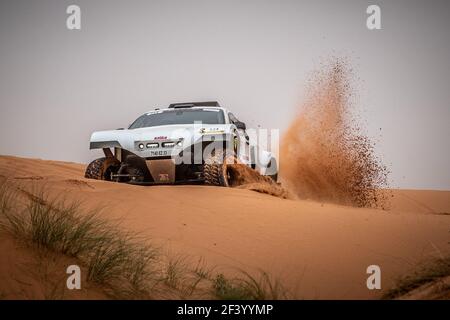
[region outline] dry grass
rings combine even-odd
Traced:
[[[80,202],[67,201],[62,197],[50,197],[41,186],[30,192],[2,180],[0,184],[0,226],[21,242],[54,253],[76,258],[87,271],[86,280],[102,285],[106,294],[112,298],[129,299],[172,299],[200,299],[204,298],[223,299],[249,299],[253,300],[286,298],[285,290],[265,272],[260,272],[260,277],[256,278],[244,271],[240,270],[241,277],[228,279],[222,274],[213,274],[214,268],[209,267],[202,258],[195,263],[188,256],[164,255],[159,248],[151,244],[148,240],[123,231],[118,226],[101,218],[102,209],[86,210]],[[56,291],[50,298],[58,296]]]
[[[415,272],[399,279],[395,287],[390,289],[383,295],[382,299],[395,299],[403,296],[427,284],[431,284],[435,282],[450,276],[450,255],[438,258],[433,261],[423,265]],[[441,292],[438,295],[450,297],[450,286],[440,287]]]
[[[101,209],[88,212],[84,212],[81,202],[69,202],[62,198],[51,198],[42,190],[25,199],[4,183],[0,188],[0,225],[18,239],[41,249],[45,249],[79,259],[87,270],[87,280],[102,284],[109,288],[111,295],[120,297],[139,296],[149,292],[148,281],[153,275],[152,262],[157,259],[158,250],[143,239],[120,230],[116,226],[100,218]]]
[[[222,274],[217,274],[213,281],[214,295],[217,299],[228,300],[270,300],[287,299],[288,295],[286,289],[277,281],[273,279],[264,271],[260,270],[259,277],[256,277],[243,270],[239,270],[239,277],[228,279]]]

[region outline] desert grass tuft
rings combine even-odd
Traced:
[[[13,203],[19,199],[12,187],[2,183],[0,190],[0,225],[20,240],[30,243],[40,249],[46,249],[79,259],[87,268],[87,280],[106,285],[110,290],[112,295],[119,296],[124,292],[128,296],[136,293],[149,295],[147,284],[151,274],[151,262],[157,258],[158,250],[143,240],[134,235],[120,231],[118,227],[100,218],[101,209],[97,209],[89,212],[83,210],[81,202],[70,202],[62,198],[51,198],[42,190],[25,199],[25,205],[15,207]]]
[[[193,264],[190,257],[181,255],[163,255],[160,249],[144,238],[121,230],[119,226],[101,218],[102,209],[86,210],[80,201],[68,201],[63,197],[50,197],[45,188],[36,188],[32,192],[0,180],[0,226],[18,239],[36,247],[40,250],[48,250],[53,253],[61,254],[78,259],[87,272],[86,280],[100,284],[111,298],[130,299],[168,298],[182,299],[203,298],[251,300],[274,299],[286,298],[285,290],[278,282],[273,280],[266,272],[260,271],[259,276],[255,277],[245,271],[239,270],[240,276],[229,280],[222,274],[214,274],[214,268],[209,267],[202,258]],[[51,291],[50,298],[58,297],[59,291]]]
[[[426,284],[431,283],[443,278],[450,276],[450,255],[446,256],[443,256],[428,263],[423,265],[415,272],[411,274],[398,279],[396,285],[392,288],[387,291],[382,297],[382,299],[393,299],[398,298]],[[446,288],[448,294],[450,292],[450,288]]]
[[[222,274],[218,274],[213,280],[213,293],[218,299],[227,300],[276,300],[289,298],[286,290],[278,281],[271,278],[268,273],[260,270],[258,276],[254,276],[247,272],[239,269],[239,276],[232,279],[228,279]]]

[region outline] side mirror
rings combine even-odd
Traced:
[[[236,122],[234,123],[238,130],[239,129],[246,130],[246,124],[243,122],[237,121],[239,122]]]

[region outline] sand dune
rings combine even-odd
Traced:
[[[450,251],[450,191],[392,190],[391,210],[383,210],[351,207],[305,200],[288,200],[243,189],[200,186],[161,186],[143,187],[83,179],[85,166],[81,164],[2,156],[0,160],[0,175],[25,187],[45,185],[54,194],[62,193],[69,199],[82,199],[88,207],[107,206],[103,216],[109,219],[120,219],[120,224],[123,229],[142,233],[172,252],[203,258],[210,264],[231,272],[236,267],[250,271],[262,269],[281,280],[299,298],[350,298],[363,299],[380,297],[383,290],[368,290],[366,286],[366,268],[370,265],[380,265],[382,272],[382,289],[388,289],[397,277],[414,269],[417,263]],[[2,245],[2,256],[10,245]]]

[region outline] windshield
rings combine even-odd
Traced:
[[[143,115],[136,120],[128,129],[132,129],[165,125],[186,124],[194,124],[194,122],[200,122],[204,124],[225,124],[224,117],[222,110],[214,109],[178,109],[173,110],[155,111]]]

